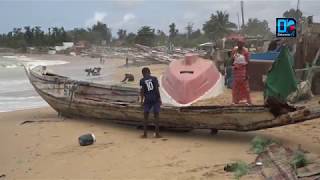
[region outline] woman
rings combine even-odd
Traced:
[[[225,59],[225,85],[226,87],[231,89],[232,87],[232,65],[233,63],[231,55],[232,57],[232,51],[228,51],[227,53],[227,57]]]
[[[245,40],[241,39],[237,41],[237,46],[233,50],[232,56],[233,60],[233,67],[232,72],[233,76],[232,91],[232,98],[233,104],[238,104],[242,101],[245,100],[247,105],[251,105],[250,93],[247,68],[249,60],[249,54],[248,50],[244,47],[244,41]]]

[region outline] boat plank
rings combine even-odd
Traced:
[[[99,85],[90,83],[80,82],[73,81],[64,77],[50,75],[50,78],[28,69],[27,74],[31,83],[39,94],[53,109],[62,114],[69,117],[81,117],[89,119],[100,119],[119,123],[140,125],[143,121],[143,109],[138,102],[139,92],[137,88],[128,88],[124,87]],[[304,109],[282,115],[278,117],[274,117],[269,111],[269,109],[263,106],[203,106],[183,107],[163,106],[161,110],[160,125],[169,128],[212,129],[242,131],[250,131],[286,125],[320,117],[320,109],[319,104],[313,102],[308,104]],[[79,84],[81,90],[75,90],[72,96],[65,92],[65,85]],[[112,92],[117,92],[119,95],[113,95]],[[66,80],[66,82],[60,83]]]

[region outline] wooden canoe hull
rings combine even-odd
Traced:
[[[78,117],[100,119],[122,123],[138,125],[142,123],[143,119],[143,109],[138,102],[139,93],[138,89],[116,86],[98,85],[93,83],[74,81],[62,76],[49,75],[42,75],[34,70],[26,70],[27,74],[31,83],[42,98],[55,110],[65,116],[72,117]],[[304,113],[298,111],[280,116],[276,118],[269,112],[269,109],[263,106],[206,106],[184,107],[162,106],[160,116],[160,125],[169,128],[211,129],[242,131],[249,131],[268,128],[290,124],[299,122],[318,117],[320,117],[320,109],[315,108],[310,115],[299,117],[294,115],[294,113],[299,114]],[[71,93],[66,91],[66,87],[74,86],[76,84],[77,88]]]

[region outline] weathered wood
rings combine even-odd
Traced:
[[[140,91],[136,88],[132,88],[117,86],[111,86],[85,82],[74,81],[68,78],[51,74],[49,76],[40,74],[32,69],[26,71],[31,83],[42,98],[55,110],[65,116],[76,117],[93,118],[100,119],[128,124],[140,124],[143,120],[143,109],[140,105],[138,99]],[[314,103],[312,107],[306,106],[305,109],[282,115],[276,118],[269,112],[269,109],[263,106],[207,106],[183,107],[163,106],[161,110],[160,125],[165,127],[172,128],[203,129],[231,130],[238,131],[249,131],[262,129],[285,125],[304,121],[315,118],[320,117],[320,109],[319,104]],[[73,93],[69,93],[70,89],[65,87],[75,87]],[[70,97],[74,94],[73,98]],[[308,111],[311,113],[306,113]]]

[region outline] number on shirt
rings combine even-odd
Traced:
[[[146,83],[147,89],[148,91],[152,91],[154,88],[152,81],[152,79],[147,79],[149,80],[145,80],[145,85]]]

